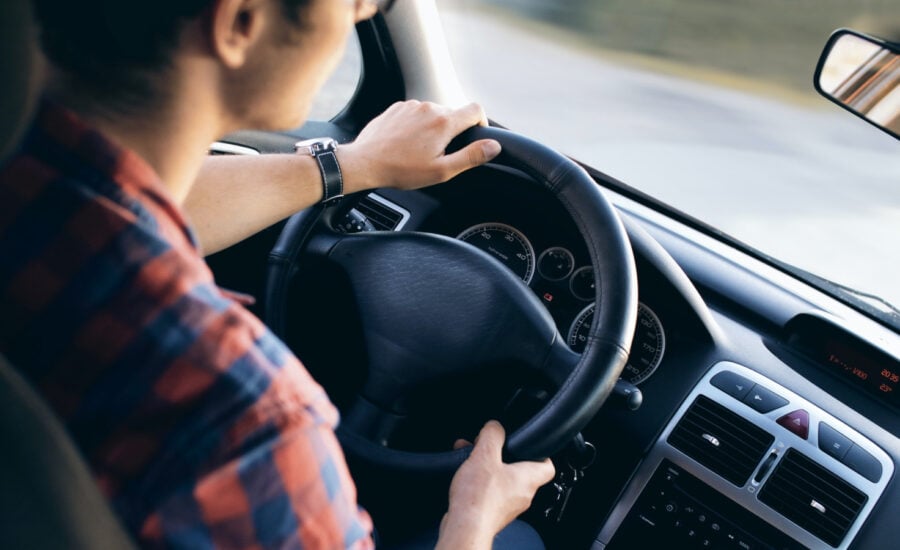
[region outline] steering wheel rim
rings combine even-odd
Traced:
[[[544,341],[549,338],[542,363],[550,364],[548,373],[560,386],[556,393],[537,414],[507,437],[506,455],[513,460],[541,459],[556,453],[582,429],[606,400],[627,361],[637,315],[637,284],[634,260],[628,236],[613,206],[583,168],[561,154],[521,135],[495,128],[475,127],[463,133],[451,145],[451,150],[481,139],[495,139],[502,144],[502,153],[492,162],[518,169],[533,178],[557,198],[575,224],[588,249],[598,291],[595,300],[596,312],[582,355],[571,353],[556,329],[543,305],[520,280],[516,283],[527,295],[512,290],[509,298],[534,327],[526,329]],[[301,256],[313,249],[352,270],[359,257],[390,253],[410,256],[411,261],[441,249],[441,258],[466,263],[467,278],[494,279],[497,285],[513,285],[514,275],[487,255],[453,239],[414,233],[361,234],[325,239],[322,243],[310,238],[323,210],[319,205],[294,215],[287,223],[269,257],[263,317],[272,330],[282,336],[286,325],[286,299]],[[418,453],[391,449],[344,426],[337,431],[346,452],[383,467],[428,473],[452,471],[467,457],[467,450],[432,453]],[[403,375],[394,369],[388,377]]]

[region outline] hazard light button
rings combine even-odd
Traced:
[[[809,417],[808,412],[802,409],[799,409],[784,415],[777,419],[777,423],[784,427],[803,439],[807,439],[809,431]]]

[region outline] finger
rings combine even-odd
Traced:
[[[449,176],[445,179],[449,179],[464,171],[481,165],[493,159],[498,156],[502,149],[498,141],[492,140],[480,140],[470,144],[456,152],[445,156],[441,161],[444,166],[445,172]]]
[[[454,443],[452,448],[454,449],[452,450],[458,450],[467,447],[474,445],[469,441],[465,439],[457,439]]]
[[[505,431],[501,424],[494,420],[487,422],[481,430],[475,441],[475,448],[472,452],[480,452],[485,453],[498,460],[502,460],[502,450],[505,439]]]
[[[477,125],[486,126],[488,123],[486,115],[482,107],[476,103],[469,104],[454,110],[450,114],[450,118],[451,122],[450,129],[454,136],[469,128]]]

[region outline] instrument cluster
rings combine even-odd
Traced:
[[[471,226],[459,233],[456,237],[489,254],[508,268],[536,293],[554,318],[560,331],[573,351],[582,352],[587,342],[587,336],[595,315],[594,299],[597,291],[593,269],[590,265],[579,265],[576,253],[562,243],[543,248],[538,255],[531,241],[523,232],[509,224],[498,222],[486,222]],[[630,359],[621,376],[636,385],[649,378],[661,363],[665,350],[665,329],[656,312],[644,303],[639,303],[638,320]]]

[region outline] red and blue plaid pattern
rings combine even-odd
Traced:
[[[292,353],[251,313],[221,293],[200,254],[190,228],[151,168],[136,155],[121,149],[60,108],[45,103],[19,154],[0,170],[0,350],[40,390],[64,422],[123,522],[143,545],[152,547],[307,548],[371,547],[371,520],[357,507],[355,489],[333,431],[338,412]]]

